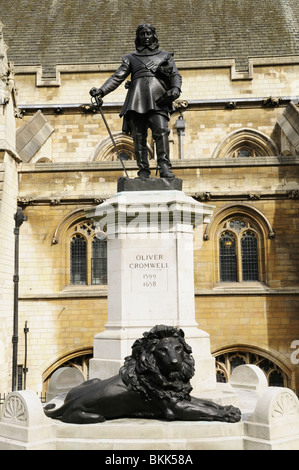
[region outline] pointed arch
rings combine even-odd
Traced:
[[[216,360],[216,368],[221,374],[225,375],[227,380],[229,379],[231,371],[229,361],[235,357],[233,356],[238,356],[242,359],[242,363],[255,364],[263,370],[270,385],[270,377],[273,372],[278,372],[281,376],[283,380],[283,386],[295,389],[293,381],[293,369],[288,359],[283,357],[278,351],[265,345],[258,346],[249,343],[245,344],[241,344],[232,344],[224,346],[224,345],[211,351],[212,355]],[[267,370],[264,369],[263,361],[270,361],[267,365]]]
[[[31,163],[35,163],[39,164],[44,163],[50,163],[52,162],[52,158],[50,157],[42,157],[39,155],[37,156],[32,158],[30,162]]]
[[[109,136],[100,141],[97,145],[92,152],[90,156],[90,161],[117,161],[117,153],[113,144]],[[130,160],[135,160],[134,143],[132,137],[120,131],[112,134],[119,153],[126,153]],[[153,149],[147,144],[149,159],[153,159]]]
[[[249,156],[257,157],[266,156],[274,156],[279,155],[279,150],[276,144],[270,137],[258,130],[244,127],[232,132],[228,135],[218,144],[213,153],[212,158],[238,157],[240,151],[247,152]]]
[[[48,382],[52,374],[58,369],[62,367],[68,366],[72,366],[77,368],[84,373],[82,369],[85,364],[93,355],[93,346],[86,346],[66,353],[56,358],[44,371],[42,375],[43,384],[45,389],[49,388],[48,387]]]
[[[209,223],[206,227],[204,235],[204,240],[208,240],[212,237],[215,230],[223,220],[230,216],[239,214],[248,216],[253,218],[258,224],[262,230],[265,237],[271,239],[275,237],[275,233],[270,222],[264,214],[253,206],[248,204],[242,204],[230,204],[226,205],[217,211],[212,217]]]
[[[63,236],[65,232],[73,223],[77,222],[77,223],[86,219],[86,214],[85,210],[90,209],[90,207],[89,207],[84,209],[85,208],[76,209],[72,211],[62,218],[55,230],[52,239],[52,245],[57,244],[58,244],[60,240]]]

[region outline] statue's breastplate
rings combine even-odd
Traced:
[[[155,74],[158,68],[159,64],[163,61],[166,56],[165,52],[160,51],[159,53],[151,55],[138,55],[133,53],[130,57],[131,67],[131,76],[132,80],[136,80],[137,78],[146,77],[151,77],[155,76]]]

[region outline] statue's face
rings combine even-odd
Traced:
[[[139,33],[139,37],[140,45],[144,47],[150,46],[153,44],[154,36],[153,32],[148,28],[146,27],[142,29],[141,30]]]
[[[184,352],[183,347],[177,339],[169,337],[171,338],[165,338],[159,341],[159,342],[155,348],[154,354],[157,364],[161,371],[166,375],[172,372],[181,370],[182,365],[184,358]]]

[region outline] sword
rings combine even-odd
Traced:
[[[95,96],[91,98],[91,102],[94,107],[99,110],[107,130],[112,142],[118,157],[118,158],[121,162],[124,171],[127,177],[129,178],[128,174],[125,167],[123,160],[123,155],[127,155],[124,153],[120,154],[117,147],[114,139],[107,122],[102,110],[101,105],[102,107],[99,96]]]

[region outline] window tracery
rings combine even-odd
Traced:
[[[286,372],[281,369],[275,362],[255,352],[238,350],[240,351],[234,351],[217,354],[215,357],[216,361],[216,377],[218,382],[227,383],[234,369],[238,366],[244,364],[250,364],[257,365],[264,373],[270,386],[288,387],[290,380]]]
[[[270,137],[256,129],[244,127],[236,130],[227,135],[217,146],[214,151],[212,157],[215,158],[245,158],[269,156],[274,156],[279,155],[279,150],[275,142]]]

